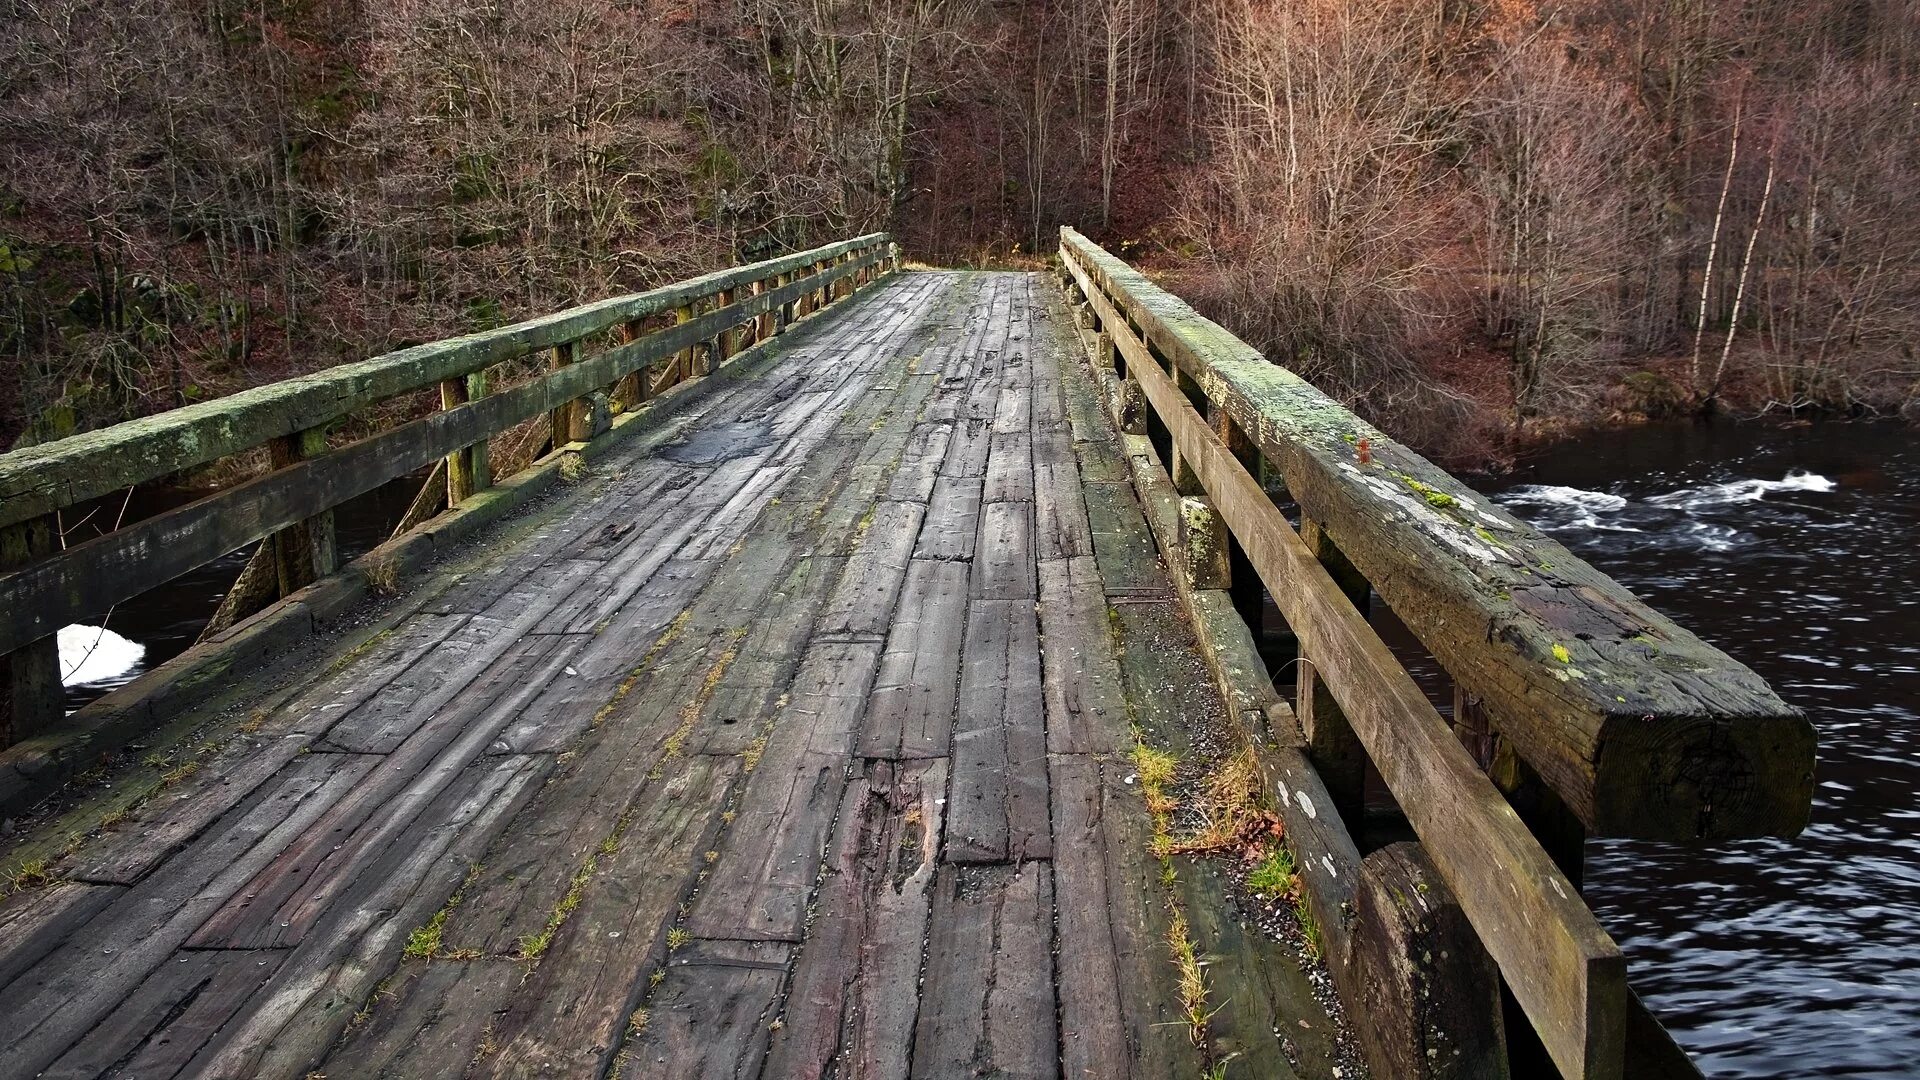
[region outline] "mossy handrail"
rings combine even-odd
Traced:
[[[1647,606],[1622,586],[1255,350],[1074,231],[1062,230],[1062,250],[1180,377],[1185,388],[1232,421],[1279,476],[1302,512],[1394,611],[1593,835],[1691,841],[1796,834],[1806,825],[1811,801],[1815,737],[1810,723],[1752,671]]]
[[[1094,331],[1096,364],[1122,426],[1145,433],[1181,498],[1181,556],[1241,593],[1251,580],[1263,584],[1299,642],[1299,738],[1312,776],[1275,784],[1319,919],[1339,942],[1330,960],[1344,995],[1364,982],[1354,953],[1353,878],[1370,874],[1339,827],[1324,844],[1326,808],[1311,805],[1306,790],[1323,791],[1357,829],[1365,764],[1374,764],[1557,1068],[1568,1077],[1614,1077],[1653,1054],[1683,1074],[1691,1068],[1626,987],[1624,958],[1578,896],[1583,829],[1685,840],[1799,831],[1811,805],[1812,729],[1749,670],[1648,609],[1623,588],[1349,412],[1068,227],[1059,250],[1068,284]],[[1382,597],[1467,692],[1457,695],[1455,733],[1369,626],[1363,612],[1370,591]],[[1502,758],[1475,760],[1470,716],[1489,715]],[[1527,821],[1508,802],[1523,776],[1531,778]],[[1302,512],[1297,532],[1277,505],[1289,495]],[[1257,628],[1258,588],[1240,612]]]

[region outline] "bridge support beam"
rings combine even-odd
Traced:
[[[51,635],[28,643],[0,657],[0,747],[9,746],[54,724],[63,716],[63,694],[56,636]],[[0,571],[9,570],[54,552],[59,547],[56,516],[46,515],[0,529]]]

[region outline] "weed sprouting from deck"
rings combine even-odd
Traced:
[[[53,878],[49,870],[47,860],[43,858],[33,858],[21,862],[10,874],[8,880],[8,892],[24,889],[34,888],[50,884]]]
[[[1297,869],[1290,851],[1283,847],[1275,847],[1268,852],[1247,876],[1247,888],[1256,895],[1265,899],[1272,899],[1292,895],[1298,883]]]
[[[436,911],[426,924],[411,932],[403,951],[406,957],[416,959],[448,958],[453,959],[471,959],[478,955],[477,950],[461,950],[456,953],[443,951],[442,942],[445,925],[453,912],[463,901],[466,892],[482,870],[482,866],[476,863],[470,865],[466,876],[441,908]]]
[[[584,896],[586,887],[597,870],[601,859],[613,855],[618,849],[619,844],[632,823],[632,811],[628,810],[618,819],[610,832],[586,859],[571,879],[567,890],[540,931],[521,938],[513,955],[515,959],[526,961],[538,960],[551,944],[555,934],[578,907]]]

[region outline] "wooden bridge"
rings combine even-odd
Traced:
[[[1591,834],[1696,842],[1798,832],[1811,804],[1813,733],[1757,677],[1067,229],[1058,274],[902,271],[889,238],[870,236],[489,332],[416,348],[0,457],[0,671],[10,746],[0,753],[11,886],[0,908],[0,1076],[1353,1077],[1360,1064],[1340,1058],[1328,984],[1373,1076],[1687,1076],[1693,1068],[1628,989],[1622,955],[1580,899],[1581,843]],[[218,626],[183,656],[64,718],[50,635],[172,577],[258,542]],[[59,544],[63,514],[90,500],[246,453],[269,465],[241,484],[83,543]],[[1187,857],[1179,840],[1230,812],[1250,813],[1298,873],[1298,903],[1268,903],[1236,882],[1233,861]],[[330,512],[349,498],[431,466],[434,476],[394,539],[341,567]],[[1369,626],[1369,605],[1389,607],[1451,678],[1455,696],[1437,708]],[[381,431],[355,420],[380,401],[437,390],[441,409]],[[1268,907],[1292,908],[1325,969],[1250,925]],[[514,437],[546,444],[528,469],[492,476]],[[1234,769],[1251,778],[1238,811],[1216,796]]]

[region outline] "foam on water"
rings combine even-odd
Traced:
[[[1502,501],[1512,504],[1517,504],[1571,507],[1589,511],[1611,512],[1623,509],[1629,504],[1623,496],[1558,485],[1522,485],[1504,493]]]
[[[1780,480],[1746,479],[1685,489],[1647,499],[1651,504],[1688,509],[1732,503],[1758,501],[1773,493],[1798,491],[1829,492],[1836,489],[1837,484],[1826,477],[1809,472],[1794,470]]]
[[[144,658],[146,650],[144,646],[106,628],[75,624],[64,627],[57,634],[58,651],[63,685],[85,685],[114,679],[133,671]]]

